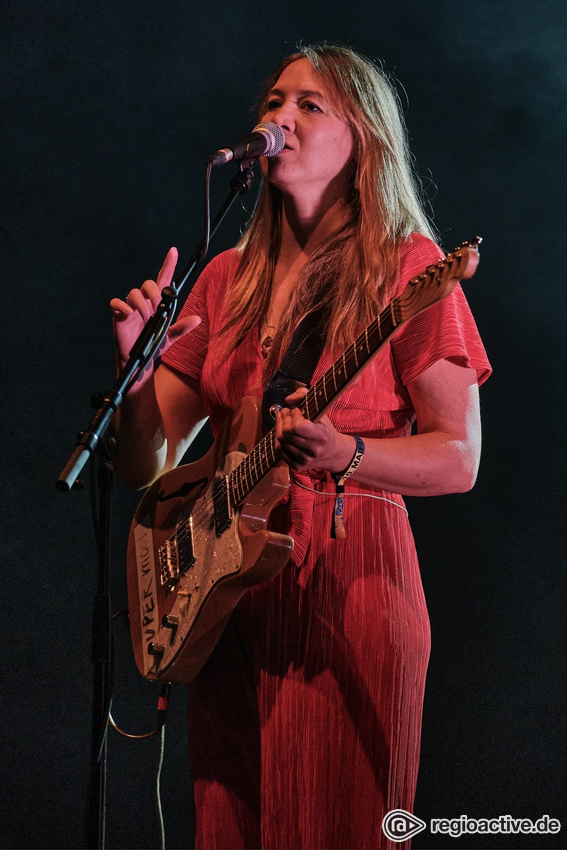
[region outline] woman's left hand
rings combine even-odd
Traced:
[[[298,407],[294,407],[306,393],[307,389],[301,389],[286,398],[289,408],[284,408],[276,415],[276,440],[281,456],[290,467],[298,471],[316,467],[339,473],[347,468],[355,452],[356,444],[353,437],[337,431],[325,415],[315,423],[305,419]]]

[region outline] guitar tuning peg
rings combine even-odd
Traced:
[[[454,250],[457,251],[463,248],[473,247],[474,248],[478,247],[482,243],[483,239],[479,236],[475,236],[472,240],[462,242],[460,246]]]

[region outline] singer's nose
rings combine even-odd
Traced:
[[[295,122],[291,105],[285,103],[271,113],[270,119],[284,130],[288,132],[293,133],[295,126]]]

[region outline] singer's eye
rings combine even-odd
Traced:
[[[302,104],[302,108],[306,110],[306,111],[315,112],[322,112],[321,108],[316,104],[312,102],[307,101]]]
[[[270,99],[267,103],[265,108],[269,111],[273,110],[281,106],[281,101],[276,99]]]

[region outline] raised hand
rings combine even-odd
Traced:
[[[156,280],[146,280],[141,287],[132,289],[124,299],[113,298],[110,302],[113,318],[114,334],[119,368],[125,364],[132,348],[145,324],[154,314],[161,300],[161,293],[164,288],[171,284],[178,257],[177,249],[172,247],[168,252]],[[164,351],[178,338],[189,332],[199,324],[200,320],[199,316],[189,316],[175,323],[169,328],[160,353]]]

